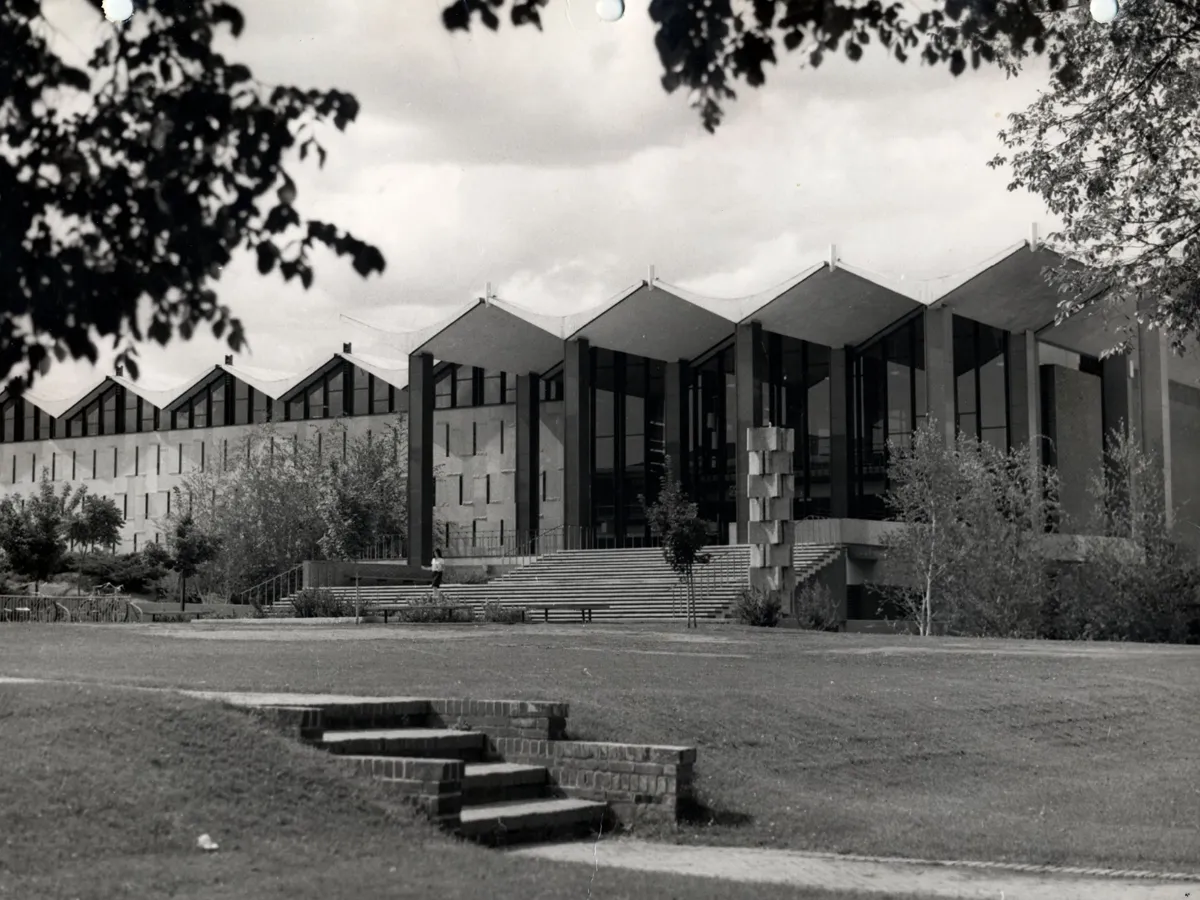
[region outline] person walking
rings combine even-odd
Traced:
[[[430,569],[431,568],[433,575],[431,584],[434,598],[440,601],[442,599],[441,588],[443,580],[445,563],[441,549],[434,548]]]

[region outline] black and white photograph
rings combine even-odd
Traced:
[[[1195,0],[4,0],[0,7],[0,829],[0,900],[369,900],[514,897],[523,900],[1200,900],[1200,4]]]

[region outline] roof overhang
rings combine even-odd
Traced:
[[[737,308],[732,306],[729,313],[718,312],[719,301],[702,301],[689,297],[678,289],[656,280],[630,289],[604,309],[580,324],[578,317],[573,317],[573,324],[578,323],[568,334],[568,338],[586,340],[593,346],[668,362],[693,359],[733,334],[737,319]]]
[[[1131,301],[1116,302],[1102,297],[1060,322],[1055,323],[1052,317],[1049,323],[1036,330],[1037,340],[1065,350],[1094,357],[1100,356],[1115,346],[1121,339],[1119,332],[1121,328],[1133,327],[1136,333],[1135,316],[1135,304]]]
[[[1028,241],[1023,241],[987,261],[973,274],[938,299],[933,306],[950,308],[956,315],[1014,333],[1043,330],[1054,323],[1060,303],[1064,300],[1064,293],[1048,281],[1045,273],[1048,268],[1061,266],[1065,262],[1070,266],[1078,266],[1060,254],[1043,246],[1032,247]]]
[[[498,300],[478,300],[428,336],[408,352],[429,354],[441,361],[480,367],[488,370],[515,373],[541,373],[558,364],[564,356],[561,318],[541,316],[522,310]]]
[[[892,324],[923,308],[923,303],[847,264],[839,262],[832,269],[826,262],[809,270],[782,291],[755,309],[747,310],[743,320],[759,322],[765,330],[828,347],[857,346],[884,331]]]

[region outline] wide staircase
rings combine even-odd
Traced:
[[[606,607],[593,610],[593,621],[668,619],[686,615],[687,587],[665,562],[661,548],[632,548],[628,549],[568,550],[550,553],[485,584],[445,584],[441,592],[448,602],[468,604],[496,603],[516,607],[558,602],[579,603],[590,601]],[[747,585],[751,549],[747,544],[705,548],[710,561],[695,568],[694,579],[697,617],[715,619],[727,617],[736,598]],[[328,588],[334,594],[349,599],[357,597],[365,607],[379,603],[401,603],[422,599],[431,593],[428,584]],[[837,558],[840,548],[829,544],[796,544],[792,553],[798,581],[806,580]],[[548,621],[579,621],[579,610],[549,610]],[[293,611],[289,598],[273,605],[271,614],[289,617]],[[545,614],[538,612],[537,619],[544,620]]]

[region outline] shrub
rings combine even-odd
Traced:
[[[794,609],[798,626],[803,629],[822,631],[836,631],[841,623],[841,611],[839,603],[828,586],[814,578],[796,588]]]
[[[337,617],[353,616],[355,613],[353,600],[339,597],[327,589],[319,588],[307,588],[298,592],[291,600],[296,618]]]
[[[488,601],[481,607],[480,617],[484,622],[503,624],[515,624],[525,621],[525,610],[519,607],[505,606],[496,601]]]
[[[472,621],[473,617],[471,609],[457,609],[450,605],[451,601],[444,598],[438,598],[431,594],[427,594],[413,601],[409,609],[398,612],[397,617],[402,621],[413,623],[447,623]]]
[[[741,623],[756,627],[776,627],[781,619],[782,607],[778,592],[755,588],[751,588],[742,591],[734,605],[734,615]]]

